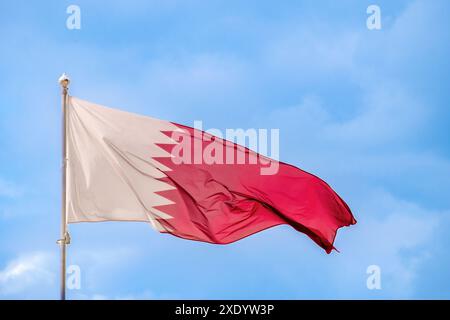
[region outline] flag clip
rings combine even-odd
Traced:
[[[63,239],[60,239],[56,241],[57,244],[62,245],[62,244],[66,245],[70,244],[71,240],[70,235],[68,232],[65,232],[64,237]]]

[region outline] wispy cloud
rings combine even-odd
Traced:
[[[8,262],[4,268],[0,272],[0,296],[13,297],[18,296],[24,298],[28,297],[31,298],[35,295],[39,296],[44,292],[55,285],[56,279],[54,266],[56,266],[56,258],[51,254],[44,252],[34,252],[22,255]]]
[[[418,279],[423,276],[419,272],[420,268],[432,257],[432,251],[429,246],[443,216],[450,213],[430,210],[413,202],[401,200],[382,190],[375,190],[366,197],[365,204],[358,208],[359,213],[367,217],[360,220],[358,226],[353,233],[342,235],[341,243],[346,248],[342,257],[338,257],[336,267],[347,272],[338,274],[333,280],[340,297],[406,298],[411,297],[417,294],[415,284]],[[364,280],[368,275],[364,272],[368,266],[374,264],[380,266],[382,273],[382,291],[369,291],[365,286]]]

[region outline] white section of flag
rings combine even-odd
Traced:
[[[172,144],[176,143],[162,132],[177,130],[176,126],[169,122],[105,107],[70,96],[67,111],[67,150],[68,154],[67,185],[67,223],[105,221],[140,221],[151,222],[156,229],[161,230],[162,227],[155,218],[162,219],[168,219],[173,218],[154,207],[173,203],[171,201],[155,193],[174,188],[169,185],[157,179],[165,177],[164,171],[171,170],[152,158],[155,157],[170,157],[169,153],[155,144]]]

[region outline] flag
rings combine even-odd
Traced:
[[[334,249],[333,243],[338,229],[356,223],[349,207],[329,185],[319,178],[296,167],[261,155],[254,151],[220,137],[186,126],[102,106],[73,97],[68,97],[66,142],[67,148],[67,171],[66,210],[68,223],[107,221],[133,221],[148,222],[158,231],[187,239],[219,244],[227,244],[268,228],[282,224],[286,224],[305,234],[329,253]]]

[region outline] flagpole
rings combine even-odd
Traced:
[[[57,242],[60,246],[60,300],[66,300],[66,248],[69,243],[70,245],[70,237],[67,228],[66,196],[66,183],[67,161],[68,161],[67,154],[67,148],[66,144],[67,136],[67,109],[68,87],[70,80],[68,76],[64,72],[58,80],[62,90],[61,95],[62,93],[62,180],[61,217],[60,238]]]

